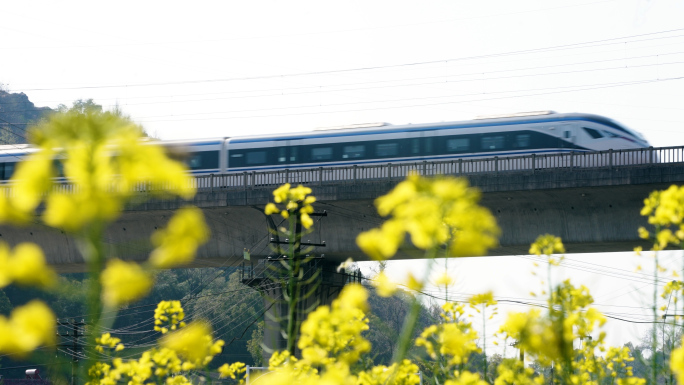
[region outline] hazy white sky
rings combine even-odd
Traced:
[[[470,119],[478,115],[539,110],[594,113],[613,118],[644,134],[654,146],[684,145],[684,0],[589,0],[335,1],[215,1],[185,2],[163,1],[0,1],[0,82],[12,92],[25,92],[36,105],[53,107],[88,97],[107,107],[117,105],[154,135],[167,139],[215,137],[308,130],[312,128],[365,122],[418,123]],[[602,311],[633,320],[643,320],[649,301],[648,287],[640,274],[629,273],[639,264],[650,266],[648,260],[622,255],[572,256],[573,265],[562,273],[592,288]],[[521,256],[457,261],[449,265],[459,280],[455,289],[464,294],[492,289],[500,297],[530,300],[529,292],[537,288],[537,279],[525,278],[531,264]],[[643,329],[632,323],[610,321],[612,343],[635,339]],[[396,278],[417,267],[416,262],[399,262],[389,269]],[[669,269],[680,269],[681,255],[668,256]]]
[[[599,0],[533,1],[480,0],[415,2],[403,1],[306,1],[196,2],[126,1],[114,2],[66,1],[1,2],[0,11],[4,18],[0,30],[0,79],[12,92],[24,92],[39,106],[54,106],[89,97],[106,106],[118,105],[150,131],[165,139],[234,136],[255,133],[310,130],[316,127],[368,122],[417,123],[470,119],[475,115],[548,109],[564,112],[591,112],[611,117],[643,133],[656,146],[683,144],[681,102],[684,91],[684,0]]]

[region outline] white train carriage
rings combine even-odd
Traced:
[[[399,125],[384,123],[343,127],[288,134],[190,140],[161,141],[171,154],[185,162],[194,175],[213,175],[225,179],[219,183],[204,180],[213,185],[230,186],[250,184],[275,184],[285,182],[302,182],[373,177],[373,173],[402,176],[411,168],[419,168],[424,174],[449,173],[461,173],[569,166],[585,167],[642,163],[647,163],[645,152],[632,152],[624,150],[650,147],[643,136],[612,120],[598,115],[575,113],[561,114],[550,111],[485,117],[468,121]],[[17,162],[34,149],[27,145],[0,145],[0,180],[10,179]],[[575,156],[582,153],[587,156]]]
[[[497,162],[500,171],[536,167],[522,162],[530,162],[530,154],[540,155],[538,168],[565,166],[577,159],[575,166],[601,166],[609,164],[610,159],[603,155],[594,159],[587,157],[543,157],[547,154],[580,153],[607,150],[620,150],[649,147],[648,143],[641,135],[610,119],[595,115],[574,113],[562,114],[549,111],[482,118],[469,121],[408,125],[377,124],[366,126],[347,127],[292,134],[227,138],[227,172],[245,172],[325,168],[327,172],[334,173],[333,168],[352,166],[362,167],[383,164],[403,165],[429,162],[439,168],[439,162],[488,158],[505,158],[505,162]],[[637,159],[614,156],[618,164],[637,163]],[[484,162],[466,162],[469,167],[490,167]],[[426,170],[428,174],[449,170]],[[556,165],[544,161],[553,158]],[[487,171],[472,169],[463,172]],[[310,179],[301,175],[305,182]]]

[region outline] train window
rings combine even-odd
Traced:
[[[427,137],[429,138],[424,138],[424,154],[432,154],[433,152],[433,138],[431,137]]]
[[[365,154],[365,145],[348,145],[343,147],[343,151],[342,158],[347,159],[352,159],[363,158]]]
[[[199,169],[201,165],[201,158],[199,155],[189,156],[187,163],[187,166],[191,169]]]
[[[199,152],[193,152],[189,154],[186,160],[186,164],[191,170],[204,169],[209,169],[218,168],[218,164],[219,160],[218,151],[203,151]]]
[[[603,137],[603,135],[598,131],[590,128],[582,127],[593,139],[598,139]]]
[[[514,148],[526,148],[530,146],[530,140],[531,136],[528,134],[520,134],[515,136],[514,142],[513,144]]]
[[[2,164],[4,165],[2,177],[3,180],[9,180],[12,176],[16,163],[12,162]]]
[[[250,165],[254,165],[265,164],[267,159],[266,155],[266,151],[251,151],[246,154],[246,163]]]
[[[279,148],[278,149],[278,155],[277,159],[278,163],[283,163],[287,161],[287,155],[286,157],[287,148],[285,147],[281,147]]]
[[[333,148],[331,147],[316,147],[318,148],[313,148],[311,151],[311,160],[313,161],[317,161],[328,160],[332,159],[333,152]]]
[[[448,139],[446,143],[448,153],[449,152],[457,152],[466,151],[470,149],[470,138],[455,138],[453,139]]]
[[[486,150],[503,149],[505,141],[503,136],[497,135],[499,136],[486,136],[482,137],[481,142],[481,146],[482,150]]]
[[[603,130],[601,131],[604,135],[605,136],[613,138],[619,137],[619,136],[608,131]]]
[[[412,155],[419,154],[420,152],[420,143],[419,139],[412,139],[411,142],[411,153]]]
[[[396,156],[398,153],[398,144],[396,143],[381,143],[376,145],[376,156],[379,157],[383,157]]]
[[[290,147],[290,162],[296,162],[298,157],[298,147]]]

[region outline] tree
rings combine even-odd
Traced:
[[[9,314],[12,309],[12,305],[9,299],[3,290],[0,290],[0,315],[5,315],[5,316],[9,315]]]
[[[78,99],[72,103],[72,107],[68,107],[63,104],[58,104],[57,111],[61,113],[65,113],[70,111],[82,114],[89,112],[101,113],[103,109],[102,106],[94,102],[92,98],[88,99]]]

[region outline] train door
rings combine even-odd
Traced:
[[[431,175],[435,174],[434,165],[433,160],[434,162],[435,148],[435,144],[434,131],[422,131],[419,139],[420,143],[419,148],[422,159],[428,162],[424,171],[426,175]]]

